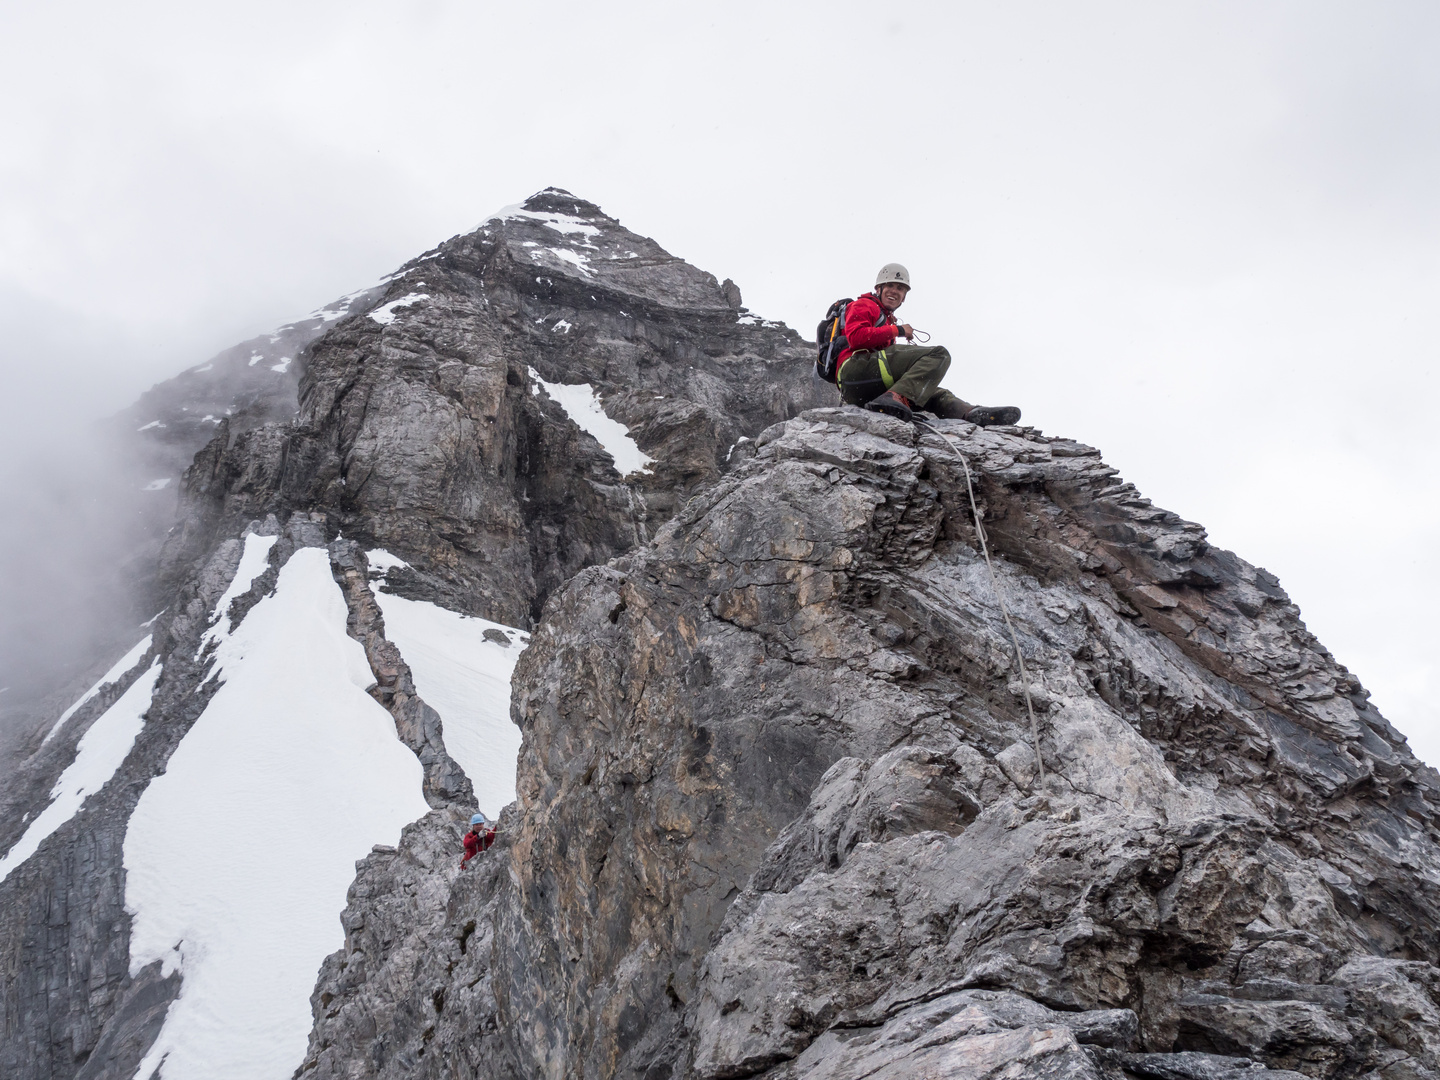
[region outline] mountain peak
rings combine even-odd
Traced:
[[[640,303],[694,311],[738,311],[739,290],[732,284],[728,288],[710,274],[670,254],[652,239],[631,232],[595,205],[558,188],[547,188],[524,201],[498,210],[465,237],[452,240],[447,245],[499,243],[514,262],[537,272],[536,285],[565,283],[561,288],[599,288]]]
[[[177,483],[179,513],[150,562],[157,616],[132,632],[98,683],[36,729],[29,757],[1,789],[0,951],[22,960],[6,970],[0,1071],[19,1080],[200,1076],[689,1078],[954,1075],[1146,1080],[1398,1080],[1440,1072],[1440,776],[1416,760],[1357,683],[1315,640],[1275,578],[1209,543],[1202,528],[1144,500],[1092,447],[1025,427],[983,428],[955,419],[913,424],[838,403],[797,334],[739,311],[739,293],[570,193],[548,187],[313,318],[288,363],[239,347],[226,356],[240,377],[299,395],[172,429],[204,433]],[[187,416],[219,366],[188,372],[155,397]],[[496,844],[461,866],[461,836],[477,809],[501,822]],[[138,439],[173,430],[148,413],[129,417]]]

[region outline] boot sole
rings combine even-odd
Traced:
[[[1019,409],[1009,408],[984,410],[980,417],[972,419],[973,414],[969,415],[965,419],[980,426],[1007,426],[1017,424],[1021,415]]]
[[[913,420],[913,412],[909,410],[902,411],[899,409],[887,406],[868,403],[864,406],[867,410],[891,416],[904,421],[909,421]]]

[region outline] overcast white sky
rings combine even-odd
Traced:
[[[948,385],[972,401],[1021,404],[1028,423],[1093,443],[1154,501],[1208,526],[1213,540],[1278,573],[1312,627],[1429,760],[1440,761],[1440,670],[1436,408],[1440,306],[1440,4],[1426,3],[1218,2],[591,3],[381,2],[102,3],[0,4],[0,353],[9,411],[0,450],[12,467],[42,435],[122,406],[151,383],[355,288],[544,185],[565,186],[691,262],[740,284],[750,308],[809,333],[830,300],[866,288],[882,262],[906,262],[916,285],[904,313],[958,357]]]

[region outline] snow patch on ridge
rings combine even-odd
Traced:
[[[349,310],[354,301],[365,293],[368,289],[361,289],[345,295],[329,305],[313,311],[307,318],[319,319],[324,322],[330,322],[335,321],[349,314]]]
[[[587,275],[593,275],[593,271],[590,269],[588,260],[583,256],[572,250],[552,247],[545,249],[558,258],[573,265],[583,273]],[[532,256],[538,254],[532,252]]]
[[[216,649],[224,682],[134,808],[125,840],[126,908],[132,915],[130,972],[160,960],[163,972],[183,971],[182,988],[136,1075],[148,1079],[159,1065],[164,1080],[253,1080],[288,1077],[305,1057],[312,1018],[308,1000],[322,959],[344,943],[339,919],[357,861],[377,843],[397,844],[403,825],[426,814],[420,762],[398,739],[392,717],[364,691],[374,680],[361,645],[346,633],[347,609],[324,548],[303,548],[281,568],[275,592],[261,599]]]
[[[230,583],[213,608],[211,615],[211,626],[202,637],[196,653],[197,661],[209,644],[220,642],[230,634],[231,626],[228,612],[232,601],[250,591],[255,579],[266,571],[270,551],[278,540],[278,536],[264,536],[252,533],[245,536],[242,555]]]
[[[396,300],[391,301],[368,313],[368,317],[382,326],[390,325],[397,319],[396,309],[406,307],[430,299],[429,294],[417,293],[411,293]]]
[[[147,635],[118,661],[88,690],[58,717],[42,741],[42,746],[49,742],[64,724],[85,704],[97,695],[104,687],[117,681],[131,670],[150,649],[154,635]]]
[[[477,230],[494,221],[503,221],[509,219],[533,220],[563,235],[579,235],[586,246],[592,246],[590,239],[600,234],[600,228],[578,216],[551,212],[541,212],[526,210],[519,204],[512,204],[501,209],[476,226]]]
[[[642,451],[630,436],[628,428],[605,414],[598,395],[589,383],[571,385],[546,382],[532,366],[528,370],[532,382],[532,394],[539,395],[534,383],[543,388],[578,426],[593,436],[614,459],[616,469],[623,476],[651,468],[655,460]]]
[[[425,601],[412,600],[380,589],[387,571],[408,565],[382,548],[366,553],[372,571],[381,575],[370,584],[384,618],[386,638],[395,644],[410,668],[417,692],[442,718],[445,749],[470,778],[480,808],[491,818],[515,798],[516,765],[521,743],[521,731],[510,719],[511,677],[520,654],[530,641],[527,632],[476,617],[466,616]]]
[[[385,549],[380,548],[367,552],[367,559],[371,573],[378,574],[382,580],[389,570],[400,568],[409,568],[409,564]]]
[[[73,817],[82,807],[88,796],[102,789],[126,758],[144,723],[144,716],[150,706],[155,684],[161,672],[161,661],[157,657],[151,665],[104,714],[97,719],[79,740],[75,758],[59,777],[50,793],[52,800],[30,825],[22,836],[0,861],[0,882],[38,850],[40,844]],[[148,636],[142,644],[148,649],[150,640]]]

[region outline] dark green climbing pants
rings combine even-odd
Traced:
[[[889,389],[909,400],[917,408],[933,408],[952,402],[961,415],[971,407],[948,391],[938,388],[950,364],[950,355],[945,347],[899,344],[877,351],[856,351],[848,357],[838,373],[842,399],[848,404],[862,405]]]

